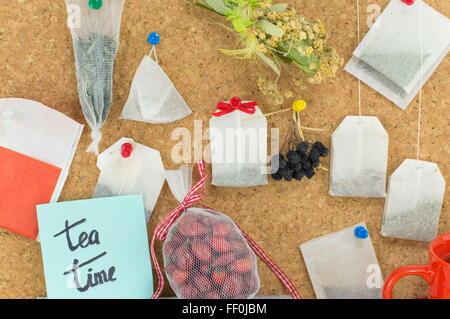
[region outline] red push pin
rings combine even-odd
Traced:
[[[402,0],[405,4],[409,5],[409,6],[414,4],[415,0]]]
[[[121,147],[121,154],[123,158],[127,158],[130,157],[133,150],[133,147],[131,143],[124,143]]]
[[[241,107],[241,99],[237,97],[232,97],[230,100],[230,104],[232,108],[237,109],[240,105]]]

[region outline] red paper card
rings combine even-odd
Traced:
[[[38,232],[38,227],[36,211],[36,205],[49,203],[60,175],[62,169],[2,147],[0,147],[0,227],[4,228],[33,239],[36,239]]]

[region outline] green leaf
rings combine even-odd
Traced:
[[[262,20],[258,20],[257,24],[260,29],[267,34],[278,37],[282,37],[284,35],[284,31],[280,28],[268,21],[264,19],[260,19]]]
[[[279,52],[274,52],[274,53],[278,58],[282,62],[288,64],[292,63],[293,61],[289,56]]]
[[[230,11],[230,8],[225,5],[223,0],[203,0],[206,4],[207,6],[211,8],[218,13],[223,15],[226,12]]]
[[[260,51],[257,51],[256,53],[262,60],[263,61],[278,75],[280,75],[280,70],[276,63],[271,59],[265,55],[265,54]]]
[[[305,46],[302,42],[298,42],[293,44],[291,48],[290,49],[291,43],[290,41],[279,42],[278,45],[279,49],[285,52],[289,51],[288,56],[303,70],[308,73],[311,73],[315,71],[313,69],[312,71],[309,67],[312,62],[316,63],[317,67],[318,66],[320,65],[316,62],[319,61],[319,60],[317,56],[313,54],[309,56],[307,55],[301,55],[299,51],[298,53],[297,47],[300,46],[304,48]]]
[[[288,7],[288,4],[286,3],[282,3],[278,4],[272,5],[270,9],[273,11],[278,12],[276,13],[281,13],[285,11]]]
[[[246,30],[248,26],[249,26],[253,23],[250,21],[245,20],[240,17],[236,17],[238,18],[234,18],[230,19],[232,24],[234,28],[237,32],[242,32]]]

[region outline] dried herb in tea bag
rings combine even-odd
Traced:
[[[112,0],[104,1],[102,6],[97,10],[90,8],[87,0],[65,0],[69,13],[75,7],[79,9],[70,14],[80,15],[70,27],[75,55],[79,97],[81,106],[87,122],[92,130],[91,136],[93,141],[87,151],[98,154],[98,145],[102,138],[101,129],[108,115],[112,102],[113,66],[119,43],[120,24],[124,0]]]
[[[382,236],[430,242],[437,236],[439,220],[445,190],[445,180],[438,167],[435,163],[417,160],[406,159],[396,171],[390,177],[389,185],[381,231]]]
[[[347,197],[384,197],[386,194],[386,178],[388,147],[388,135],[377,117],[369,116],[347,116],[344,120],[338,127],[332,135],[331,140],[330,185],[329,193],[334,196]]]

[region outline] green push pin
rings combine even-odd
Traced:
[[[89,3],[88,4],[91,9],[93,9],[97,10],[101,8],[102,6],[102,0],[89,0]]]

